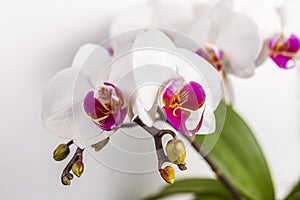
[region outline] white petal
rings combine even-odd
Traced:
[[[180,55],[185,59],[177,59],[176,61],[178,66],[178,73],[182,76],[188,81],[195,81],[202,85],[206,93],[206,102],[207,110],[215,110],[219,104],[222,97],[222,80],[220,75],[216,69],[209,63],[204,59],[196,54],[185,49],[178,48],[176,51],[178,55]]]
[[[260,53],[256,59],[255,64],[257,67],[263,64],[269,57],[269,40],[265,40],[262,45],[262,47],[260,51]]]
[[[225,55],[229,62],[231,66],[225,66],[226,71],[241,77],[248,77],[254,74],[255,65],[255,61],[259,53],[261,46],[261,42],[260,38],[258,34],[258,30],[254,22],[248,17],[239,13],[235,13],[231,20],[231,21],[226,24],[226,26],[221,26],[219,29],[219,34],[215,42],[216,45],[224,51]]]
[[[215,40],[219,32],[219,26],[227,26],[227,21],[231,19],[232,16],[231,1],[225,0],[211,0],[213,1],[206,2],[195,7],[194,11],[195,15],[193,21],[183,29],[183,32],[192,39],[199,44],[203,46],[209,43],[214,43]]]
[[[213,25],[210,19],[211,14],[212,10],[212,6],[208,5],[201,5],[196,7],[194,11],[195,15],[194,20],[183,29],[184,34],[188,36],[194,41],[200,45],[204,46],[205,45],[210,41],[211,33],[211,31],[213,27]]]
[[[66,138],[71,139],[75,138],[74,126],[73,113],[73,105],[82,105],[82,98],[79,96],[74,96],[75,81],[81,86],[76,88],[76,91],[85,95],[92,87],[89,83],[88,78],[81,74],[77,68],[68,68],[59,72],[52,78],[44,92],[42,98],[42,119],[44,124],[46,128],[54,134]]]
[[[137,36],[133,46],[133,74],[136,85],[136,91],[135,98],[132,100],[140,103],[133,103],[133,114],[140,116],[141,120],[148,125],[152,125],[155,117],[155,115],[151,115],[147,112],[153,111],[153,107],[157,102],[157,95],[160,85],[165,81],[176,74],[176,69],[174,56],[172,52],[176,49],[175,45],[172,42],[165,34],[157,30],[151,29],[145,31],[141,31]],[[147,115],[151,117],[151,119],[147,119]],[[169,66],[173,67],[170,70]],[[145,117],[145,119],[141,118]],[[147,113],[140,113],[145,112]]]
[[[144,31],[140,31],[138,35],[136,37],[133,48],[136,49],[146,47],[152,47],[166,49],[172,50],[173,49],[177,47],[173,44],[173,43],[168,36],[167,36],[162,32],[156,29],[148,29]]]
[[[113,131],[104,131],[97,126],[95,124],[85,112],[83,107],[82,104],[76,107],[73,108],[73,113],[72,117],[74,124],[74,134],[73,139],[75,144],[81,148],[84,148],[102,140],[110,136],[115,132]]]
[[[92,85],[97,86],[98,79],[102,77],[102,74],[108,63],[111,58],[110,58],[107,50],[102,47],[98,45],[90,44],[86,44],[79,49],[73,61],[72,66],[73,67],[77,68],[90,79]]]
[[[154,21],[152,25],[157,28],[170,29],[177,30],[182,30],[182,29],[185,25],[186,24],[192,20],[193,16],[192,7],[191,2],[184,0],[176,0],[176,4],[173,0],[149,0],[148,2],[151,7],[153,12],[152,17]]]
[[[209,111],[206,111],[204,115],[204,118],[202,126],[198,132],[195,134],[207,134],[214,133],[216,128],[216,123],[214,113]]]
[[[111,36],[115,36],[125,32],[134,30],[139,29],[147,28],[151,26],[151,15],[152,15],[150,6],[146,4],[144,5],[139,5],[131,8],[120,13],[112,19],[110,27],[109,34]]]
[[[196,134],[207,134],[214,133],[216,128],[216,123],[214,113],[213,111],[206,109],[203,117],[203,121],[202,125],[200,129]],[[191,129],[195,128],[198,124],[201,118],[202,113],[202,109],[201,111],[193,112],[191,114],[187,122],[187,126],[190,130]]]
[[[279,16],[274,6],[268,1],[260,0],[256,0],[247,5],[247,7],[241,9],[241,13],[242,12],[249,16],[254,20],[258,27],[259,28],[260,36],[264,39],[268,38],[277,33],[281,31],[281,21]]]

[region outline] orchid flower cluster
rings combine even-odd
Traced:
[[[203,47],[206,53],[205,57],[201,49],[194,51],[198,54],[207,58],[218,70],[222,69],[228,73],[244,78],[253,76],[256,68],[261,65],[270,57],[277,66],[283,69],[289,69],[297,66],[297,60],[299,57],[300,39],[295,33],[295,26],[288,26],[291,19],[284,4],[276,6],[268,5],[264,6],[263,1],[249,8],[238,10],[237,12],[231,0],[219,0],[205,1],[200,4],[196,4],[183,0],[179,0],[175,2],[171,0],[150,0],[146,3],[139,6],[133,7],[116,16],[112,21],[110,29],[110,35],[113,36],[127,31],[146,27],[165,28],[175,30],[188,36]],[[262,15],[257,15],[257,13],[265,13]]]
[[[54,76],[46,89],[42,99],[42,116],[45,127],[55,134],[70,139],[68,143],[59,145],[53,153],[54,160],[59,161],[64,160],[70,152],[69,146],[75,143],[78,147],[73,157],[61,174],[61,180],[64,185],[69,185],[74,175],[80,177],[84,170],[83,157],[84,148],[90,144],[97,152],[109,143],[109,138],[115,133],[120,134],[118,130],[123,129],[127,118],[130,125],[135,124],[141,127],[154,138],[158,161],[158,170],[165,181],[173,184],[175,175],[174,168],[169,165],[164,167],[165,163],[173,163],[181,170],[187,170],[185,161],[186,151],[184,142],[178,138],[175,132],[188,136],[196,134],[206,134],[214,132],[215,126],[214,111],[222,98],[222,82],[221,77],[217,70],[207,61],[193,52],[182,48],[178,48],[164,32],[156,29],[144,29],[136,32],[136,36],[130,44],[129,54],[112,41],[113,55],[104,47],[90,44],[82,47],[75,57],[71,68],[64,69]],[[160,119],[166,119],[173,129],[158,129],[154,124],[158,119],[156,114],[160,113]],[[162,137],[167,134],[173,138],[163,147]],[[120,42],[117,37],[115,41]]]
[[[184,142],[178,138],[176,134],[181,134],[187,137],[197,134],[207,134],[215,132],[215,121],[214,112],[220,102],[223,95],[222,82],[225,87],[225,99],[226,97],[226,74],[232,74],[239,77],[249,77],[254,75],[255,68],[263,63],[269,56],[277,66],[284,69],[295,67],[300,46],[299,38],[293,33],[287,34],[280,30],[261,36],[262,29],[250,14],[235,11],[231,0],[214,0],[197,5],[189,4],[184,0],[173,2],[169,0],[150,0],[145,4],[133,8],[121,13],[112,20],[110,27],[110,36],[117,36],[107,45],[100,45],[88,44],[80,48],[75,57],[71,67],[62,70],[55,75],[49,83],[42,98],[42,118],[46,128],[53,133],[70,140],[65,144],[60,144],[53,153],[54,160],[59,161],[63,160],[70,154],[70,145],[75,144],[78,148],[61,175],[61,182],[65,185],[69,185],[74,175],[80,177],[84,171],[83,156],[84,149],[89,145],[97,152],[109,143],[109,138],[128,124],[139,126],[153,137],[158,160],[158,170],[165,181],[173,184],[175,177],[174,168],[170,165],[165,166],[165,163],[176,164],[180,170],[187,170],[185,161],[186,149]],[[188,44],[180,37],[173,37],[172,32],[166,29],[174,30],[189,37],[201,46]],[[155,126],[155,121],[165,118],[171,129],[160,129]],[[173,137],[164,147],[162,139],[167,133]]]

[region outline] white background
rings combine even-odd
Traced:
[[[136,0],[85,0],[71,1],[29,0],[25,1],[17,0],[8,1],[0,0],[0,88],[1,94],[0,159],[0,199],[21,199],[25,200],[42,199],[98,199],[112,200],[127,199],[132,200],[153,192],[163,183],[158,173],[142,175],[130,175],[117,172],[102,166],[86,154],[85,159],[86,170],[82,178],[73,181],[71,187],[61,186],[59,177],[65,163],[57,163],[52,160],[52,151],[62,140],[48,133],[42,125],[40,117],[40,99],[43,89],[50,78],[59,70],[69,66],[76,51],[81,45],[88,42],[99,43],[106,37],[110,17],[115,13],[140,1]],[[233,79],[236,107],[249,122],[264,150],[273,175],[277,192],[280,199],[298,179],[300,174],[299,101],[299,70],[295,69],[288,71],[279,70],[269,61],[257,71],[255,77],[248,79]],[[191,152],[188,160],[195,160],[186,175],[212,176],[208,168],[203,162],[198,161],[195,155]]]

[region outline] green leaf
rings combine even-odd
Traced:
[[[266,199],[270,200],[275,199],[273,184],[268,166],[262,151],[251,130],[246,123],[234,110],[231,106],[226,106],[226,116],[224,125],[224,103],[222,102],[216,112],[217,127],[215,131],[222,131],[221,135],[217,134],[205,135],[197,135],[196,138],[198,143],[202,146],[202,150],[208,152],[208,155],[229,181],[241,194],[248,198],[257,200]],[[216,143],[212,149],[210,145],[204,145],[206,144],[213,144]]]
[[[192,193],[196,195],[198,199],[225,199],[229,200],[234,199],[232,196],[224,187],[218,180],[210,179],[205,179],[193,178],[191,179],[187,179],[175,181],[175,183],[164,188],[159,194],[149,197],[143,200],[154,200],[159,199],[166,196],[182,193],[182,194],[187,193]]]
[[[286,200],[299,200],[300,198],[300,181],[292,190],[289,194],[285,199]]]

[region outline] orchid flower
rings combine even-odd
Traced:
[[[255,64],[255,59],[259,51],[260,40],[255,23],[250,18],[243,14],[234,11],[233,7],[230,1],[226,0],[222,0],[205,2],[197,6],[193,9],[193,5],[188,3],[188,1],[176,1],[176,3],[169,0],[163,1],[148,1],[146,5],[139,6],[123,12],[116,16],[112,21],[110,28],[110,35],[112,36],[122,32],[138,28],[157,27],[165,29],[173,29],[190,37],[199,44],[205,47],[206,52],[203,52],[199,49],[193,49],[196,53],[210,61],[219,69],[223,68],[227,72],[242,77],[248,77],[254,74]]]
[[[189,135],[199,133],[205,134],[214,132],[215,128],[215,124],[214,111],[219,103],[222,96],[222,82],[220,76],[214,68],[204,59],[191,51],[177,47],[167,35],[154,29],[150,29],[137,35],[133,49],[140,49],[140,51],[135,51],[133,56],[134,58],[134,69],[138,66],[143,70],[143,74],[136,70],[135,71],[139,76],[135,79],[144,84],[148,80],[155,84],[142,88],[136,97],[135,104],[143,103],[147,112],[135,112],[149,114],[143,118],[145,125],[152,126],[155,120],[155,115],[158,105],[162,106],[165,113],[166,118],[174,128],[185,134]],[[183,99],[179,100],[177,112],[186,108],[191,110],[184,110],[185,114],[178,118],[176,112],[172,113],[168,109],[171,105],[166,105],[171,99],[179,97],[182,94],[190,104],[192,102],[198,105],[192,108],[183,103]],[[193,131],[184,128],[186,122],[190,122],[194,120],[197,121]],[[193,116],[191,111],[200,111]],[[202,109],[205,101],[205,113]],[[203,102],[199,104],[199,99],[202,99]],[[138,105],[134,108],[140,108]],[[159,101],[157,105],[157,97]],[[141,83],[136,84],[141,86]],[[196,87],[191,87],[191,85]]]
[[[255,66],[254,62],[259,50],[260,39],[258,35],[258,30],[256,25],[252,19],[241,13],[235,11],[231,2],[226,0],[218,0],[216,1],[210,1],[195,7],[194,12],[195,14],[194,21],[185,28],[184,33],[189,36],[198,43],[205,47],[205,48],[208,53],[209,58],[215,65],[219,69],[224,68],[225,71],[240,77],[249,77],[254,74]],[[195,51],[199,54],[202,55],[201,51]]]
[[[295,15],[298,11],[294,9],[298,8],[297,1],[288,1],[271,5],[265,1],[259,1],[259,3],[253,3],[249,5],[246,9],[240,9],[252,18],[253,18],[258,25],[261,37],[263,38],[263,43],[260,55],[257,59],[256,64],[258,66],[264,63],[268,59],[266,58],[271,58],[277,66],[283,69],[289,69],[294,67],[297,65],[296,60],[299,56],[300,42],[299,38],[300,30],[300,26],[297,27],[298,21],[297,23]],[[257,15],[258,11],[264,14],[262,15]]]
[[[73,62],[72,67],[64,69],[59,72],[52,78],[44,92],[42,99],[42,118],[45,126],[48,130],[57,135],[65,138],[73,140],[77,147],[84,148],[83,140],[88,140],[91,142],[96,142],[107,137],[113,133],[113,129],[119,125],[123,121],[127,111],[126,106],[124,106],[124,99],[118,87],[108,82],[102,86],[97,84],[98,78],[104,70],[106,65],[112,58],[105,49],[97,45],[87,44],[80,48],[75,57]],[[119,101],[114,100],[112,95],[114,91]],[[84,131],[84,138],[79,138],[82,136],[81,131]]]

